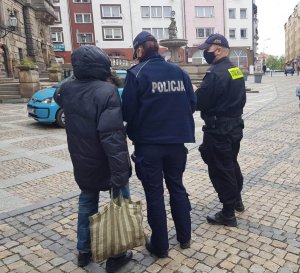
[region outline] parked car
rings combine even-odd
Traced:
[[[284,72],[287,77],[287,74],[291,74],[293,77],[293,75],[295,71],[295,69],[291,66],[286,66]]]
[[[48,124],[54,123],[61,127],[65,128],[65,117],[63,109],[55,102],[53,97],[56,90],[58,88],[65,82],[73,78],[73,76],[71,76],[53,86],[35,92],[27,104],[27,108],[28,116],[34,119],[39,122],[44,123],[50,123]],[[126,70],[115,70],[116,74],[120,80],[121,87],[117,89],[121,97],[123,89],[126,75]]]

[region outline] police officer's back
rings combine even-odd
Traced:
[[[237,226],[234,210],[243,211],[244,209],[241,196],[241,192],[243,184],[243,177],[237,159],[240,147],[240,142],[243,136],[244,123],[241,117],[243,113],[243,108],[246,101],[245,84],[242,72],[230,62],[228,57],[229,53],[229,47],[228,42],[224,36],[217,34],[212,34],[199,48],[204,50],[204,56],[207,62],[212,65],[208,70],[203,80],[201,87],[196,91],[197,101],[197,110],[201,111],[201,116],[205,123],[203,127],[204,134],[202,143],[199,148],[202,157],[204,161],[208,166],[209,175],[214,187],[218,194],[220,200],[223,204],[223,210],[213,216],[207,216],[208,222],[214,224],[223,224],[233,226]]]
[[[147,210],[148,222],[152,230],[151,238],[146,242],[146,249],[158,257],[166,257],[168,253],[168,235],[166,213],[164,204],[163,183],[163,178],[170,194],[170,202],[173,219],[176,227],[177,237],[182,249],[190,246],[191,233],[190,204],[187,194],[182,182],[182,178],[187,158],[187,150],[183,144],[187,142],[194,142],[194,121],[192,116],[196,106],[196,99],[189,76],[179,67],[164,60],[158,53],[159,47],[155,38],[149,33],[144,31],[137,36],[133,43],[136,56],[139,60],[139,64],[129,69],[127,75],[122,96],[123,107],[123,117],[127,124],[127,132],[130,139],[134,142],[135,152],[133,159],[137,176],[141,181],[144,188],[147,202]]]

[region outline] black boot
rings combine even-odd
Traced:
[[[92,252],[79,252],[77,259],[77,265],[80,267],[84,267],[88,265],[90,261],[92,256],[91,253]]]
[[[124,255],[115,256],[108,258],[106,264],[106,271],[109,273],[113,273],[121,268],[125,265],[131,260],[133,255],[132,251],[128,251],[123,254]]]
[[[242,201],[243,200],[237,200],[235,204],[235,210],[239,212],[243,212],[245,209],[244,205]]]
[[[180,248],[182,249],[186,249],[190,248],[191,244],[191,240],[188,240],[188,241],[184,243],[180,243]]]
[[[221,211],[212,216],[207,216],[207,219],[208,223],[213,224],[220,225],[224,225],[232,227],[236,227],[237,225],[237,221],[235,216],[234,215],[230,217],[223,215],[225,214]]]
[[[153,247],[150,240],[148,239],[146,239],[146,243],[145,246],[148,251],[152,254],[159,258],[164,258],[168,257],[168,251],[166,251],[161,253],[156,251]]]

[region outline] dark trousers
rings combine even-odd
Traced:
[[[228,134],[220,135],[204,131],[203,142],[199,148],[202,158],[208,166],[208,170],[209,176],[221,202],[223,203],[223,209],[230,214],[234,214],[234,208],[236,200],[241,200],[241,193],[243,185],[243,178],[237,158],[240,148],[240,142],[243,136],[242,127],[238,127],[231,130]]]
[[[141,181],[145,192],[147,204],[147,212],[148,222],[152,231],[151,242],[155,250],[159,253],[163,253],[168,250],[169,246],[168,239],[167,220],[164,202],[164,190],[163,179],[165,179],[166,186],[170,195],[170,199],[171,213],[174,221],[177,234],[177,241],[184,243],[191,239],[191,223],[190,212],[191,208],[187,193],[183,185],[182,178],[186,163],[187,155],[187,150],[183,144],[157,145],[145,145],[139,144],[135,146],[135,154],[134,158],[136,174]]]

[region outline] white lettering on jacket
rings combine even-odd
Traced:
[[[167,92],[177,92],[186,91],[184,85],[183,81],[164,81],[162,82],[152,82],[152,93],[153,93],[160,92],[158,93]]]

